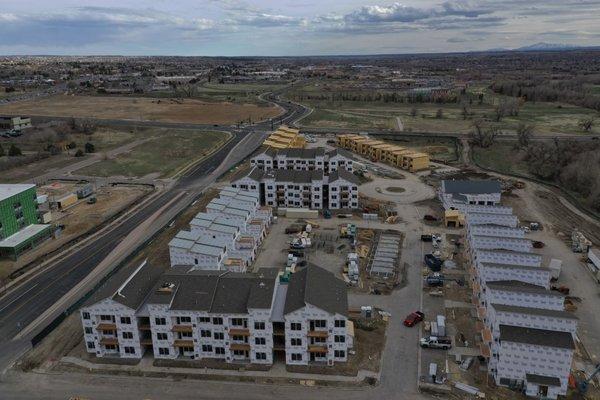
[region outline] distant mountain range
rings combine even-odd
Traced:
[[[491,52],[514,51],[526,52],[529,51],[560,51],[589,48],[597,48],[600,46],[582,46],[554,43],[539,42],[537,43],[512,49],[502,48],[496,48],[487,50]]]

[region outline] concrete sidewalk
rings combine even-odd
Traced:
[[[373,378],[379,380],[379,373],[366,370],[359,370],[356,376],[332,375],[287,372],[283,363],[274,364],[269,371],[254,371],[217,369],[207,368],[165,367],[158,367],[153,365],[153,359],[147,357],[141,360],[139,364],[135,365],[103,364],[97,364],[75,357],[66,356],[61,358],[60,363],[73,365],[84,368],[92,372],[113,372],[117,371],[125,373],[138,372],[156,374],[163,374],[166,376],[174,374],[217,376],[227,376],[261,378],[272,378],[340,382],[359,383],[368,378]],[[240,369],[244,368],[244,364],[240,364]]]

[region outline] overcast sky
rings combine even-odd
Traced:
[[[258,0],[252,1],[232,0],[0,0],[0,54],[50,54],[201,55],[211,56],[364,54],[442,52],[481,50],[496,48],[514,48],[538,42],[560,43],[578,45],[600,45],[600,0],[506,0],[456,1],[408,0],[401,2],[378,0]]]

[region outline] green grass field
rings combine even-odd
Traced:
[[[273,91],[284,87],[284,84],[253,83],[243,84],[228,84],[206,83],[197,87],[193,95],[193,98],[211,102],[229,102],[240,103],[263,104],[258,97],[262,93]],[[164,92],[153,92],[150,97],[173,97],[173,91],[166,91]]]
[[[112,176],[142,177],[151,174],[155,174],[159,177],[170,177],[189,164],[201,159],[226,142],[230,135],[223,132],[198,132],[187,130],[166,130],[165,133],[135,147],[128,153],[120,155],[113,159],[106,159],[77,171],[79,174],[105,177]]]
[[[343,89],[338,85],[317,86],[313,84],[292,88],[286,97],[294,99],[314,108],[314,112],[300,122],[301,126],[319,128],[366,129],[386,129],[399,130],[398,117],[404,132],[435,132],[466,133],[471,131],[474,119],[484,119],[489,125],[494,125],[509,133],[514,132],[520,123],[534,124],[536,134],[558,135],[563,134],[585,134],[577,124],[584,118],[598,117],[598,113],[593,110],[566,104],[538,102],[536,103],[528,102],[522,105],[517,116],[508,116],[496,123],[494,109],[503,97],[492,93],[483,87],[476,87],[471,90],[484,92],[484,101],[480,105],[476,100],[468,106],[470,114],[467,118],[463,118],[461,105],[453,103],[447,104],[425,103],[421,104],[348,101],[327,101],[310,99],[311,95],[317,95],[320,91],[325,93]],[[600,123],[596,123],[591,133],[600,135]],[[416,109],[416,116],[411,116],[413,108]],[[436,115],[441,108],[441,118]],[[305,96],[299,101],[300,96]]]
[[[524,158],[524,152],[521,150],[515,149],[514,143],[496,143],[488,148],[472,147],[472,157],[475,162],[483,167],[503,173],[510,173],[519,174],[527,176],[531,176]]]

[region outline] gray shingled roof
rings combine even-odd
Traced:
[[[501,185],[499,181],[495,180],[443,180],[442,184],[444,192],[450,194],[478,194],[501,193]]]
[[[486,286],[490,289],[495,290],[499,290],[515,292],[521,292],[537,294],[541,294],[553,296],[558,297],[564,297],[564,295],[557,291],[552,291],[540,286],[528,283],[515,280],[505,280],[501,281],[490,281],[486,282]]]
[[[335,314],[335,313],[347,316],[348,308],[347,290],[344,282],[336,278],[333,273],[310,263],[307,267],[293,274],[290,279],[284,310],[284,314],[288,314],[301,308],[308,304],[312,305],[325,311]]]
[[[136,310],[142,305],[150,290],[163,273],[164,269],[153,266],[149,263],[146,264],[129,277],[119,289],[112,297],[112,300],[132,309]]]
[[[356,185],[360,185],[360,180],[357,176],[352,173],[349,172],[343,168],[341,168],[329,174],[329,181],[330,183],[335,181],[340,178],[341,178]]]
[[[171,310],[196,310],[214,313],[246,313],[249,308],[270,309],[277,274],[269,269],[262,269],[257,273],[236,273],[220,271],[198,271],[189,266],[176,266],[163,272],[159,269],[153,269],[147,264],[125,284],[120,292],[112,296],[114,300],[133,309],[138,309],[144,304],[167,304]],[[158,291],[165,284],[172,284],[173,288],[169,291]]]
[[[272,171],[272,175],[276,182],[282,182],[305,183],[310,183],[314,180],[323,180],[323,170],[304,171],[294,170],[280,169]]]
[[[529,328],[506,325],[500,325],[500,340],[533,345],[570,349],[574,349],[575,347],[572,335],[568,332],[564,332],[541,329]]]
[[[282,155],[291,158],[314,159],[318,156],[324,156],[325,153],[324,148],[320,147],[318,148],[312,148],[308,149],[298,148],[290,148],[282,149],[277,152],[277,155]]]
[[[552,310],[529,307],[513,306],[509,305],[495,304],[491,304],[497,312],[504,312],[524,314],[544,316],[556,318],[572,319],[577,320],[579,319],[573,314],[567,311],[561,310]]]

